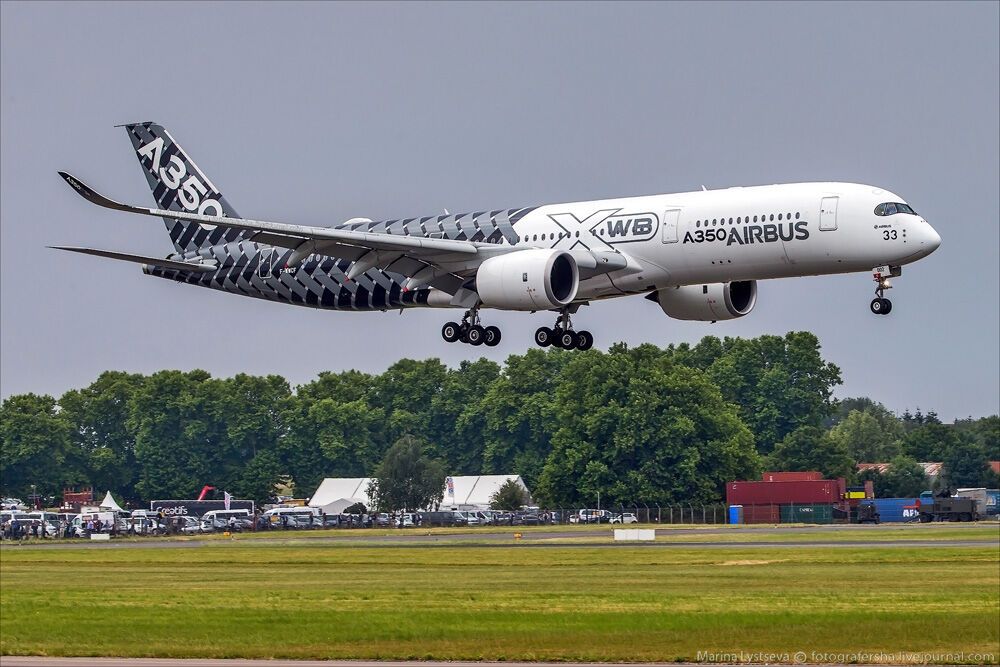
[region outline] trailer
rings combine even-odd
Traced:
[[[959,497],[934,497],[933,502],[928,503],[922,498],[919,504],[919,521],[923,523],[935,521],[966,522],[980,520],[978,502],[975,498]]]

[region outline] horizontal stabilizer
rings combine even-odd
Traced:
[[[201,273],[215,271],[217,267],[215,263],[199,262],[188,262],[177,260],[149,257],[112,251],[89,248],[60,246],[48,246],[51,248],[131,262],[155,266],[167,269],[187,271]]]

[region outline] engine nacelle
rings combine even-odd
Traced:
[[[480,298],[485,306],[500,309],[533,311],[559,308],[568,304],[576,297],[579,284],[579,271],[574,257],[565,251],[548,249],[531,249],[505,254],[487,259],[480,266],[476,275],[476,287]]]
[[[747,315],[754,307],[757,296],[757,281],[741,281],[728,283],[718,283],[703,285],[692,285],[661,289],[654,293],[659,304],[664,313],[672,318],[684,320],[709,321],[729,320]]]

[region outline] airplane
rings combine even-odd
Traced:
[[[941,238],[931,225],[898,195],[873,185],[833,182],[796,183],[653,195],[375,221],[361,217],[324,227],[241,218],[218,189],[163,127],[153,122],[123,124],[153,194],[157,208],[128,205],[107,198],[65,171],[61,177],[90,203],[114,210],[162,218],[176,250],[162,259],[93,248],[57,246],[53,248],[143,264],[144,274],[236,294],[314,308],[363,311],[425,307],[466,309],[463,318],[443,324],[443,340],[492,347],[501,341],[501,329],[481,323],[481,309],[557,313],[555,324],[535,331],[534,344],[580,350],[592,348],[595,338],[586,330],[576,331],[571,320],[581,306],[606,299],[643,294],[671,318],[711,322],[747,316],[756,304],[759,280],[871,271],[876,286],[870,312],[888,316],[893,304],[884,295],[905,265],[926,257],[939,247]]]

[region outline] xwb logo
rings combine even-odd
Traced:
[[[654,236],[658,225],[658,217],[653,213],[639,213],[635,214],[618,214],[610,216],[590,229],[596,235],[606,235],[609,241],[627,242],[648,240]]]

